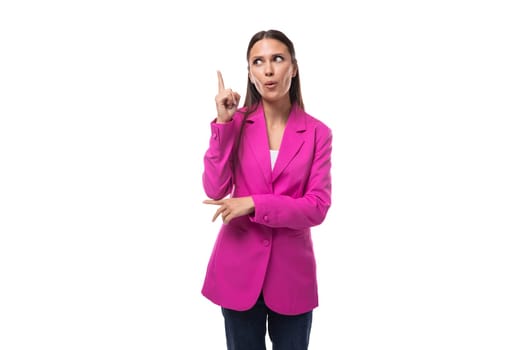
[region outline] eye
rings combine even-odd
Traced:
[[[274,61],[276,62],[280,62],[284,61],[284,57],[279,55],[278,55],[274,57]]]
[[[258,65],[262,63],[262,60],[259,58],[257,58],[253,60],[253,64],[256,65]]]

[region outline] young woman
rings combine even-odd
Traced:
[[[274,349],[308,349],[313,309],[318,306],[316,264],[311,236],[311,227],[323,223],[331,204],[331,172],[332,131],[324,123],[305,112],[300,88],[299,71],[293,44],[285,34],[275,29],[256,33],[250,40],[247,51],[248,77],[244,106],[238,109],[240,94],[224,87],[222,75],[218,72],[218,93],[216,97],[217,118],[211,122],[211,137],[204,158],[203,187],[208,199],[204,203],[218,206],[213,219],[221,217],[223,221],[209,261],[202,291],[203,295],[221,307],[224,318],[228,350],[250,350],[265,349],[266,326]]]

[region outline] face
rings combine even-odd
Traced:
[[[291,84],[292,78],[296,76],[297,70],[296,65],[292,62],[292,58],[285,44],[275,39],[262,39],[255,43],[250,51],[249,58],[249,78],[265,101],[278,101],[284,99],[289,99],[288,94]]]

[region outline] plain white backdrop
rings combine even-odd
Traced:
[[[315,310],[310,349],[405,350],[525,349],[525,200],[525,105],[525,14],[516,1],[356,1],[352,2],[134,1],[2,1],[0,8],[0,344],[2,350],[226,349],[220,309],[200,295],[201,283],[219,224],[210,222],[215,208],[203,206],[204,193],[201,186],[202,158],[209,139],[209,122],[215,117],[216,69],[222,70],[226,85],[244,95],[247,77],[245,52],[250,36],[261,29],[281,29],[295,42],[306,110],[333,128],[333,205],[324,224],[313,229],[319,275],[320,307]]]

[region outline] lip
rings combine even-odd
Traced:
[[[265,82],[264,85],[266,87],[267,87],[271,88],[276,86],[277,84],[277,82],[275,81],[267,81],[269,82]]]

